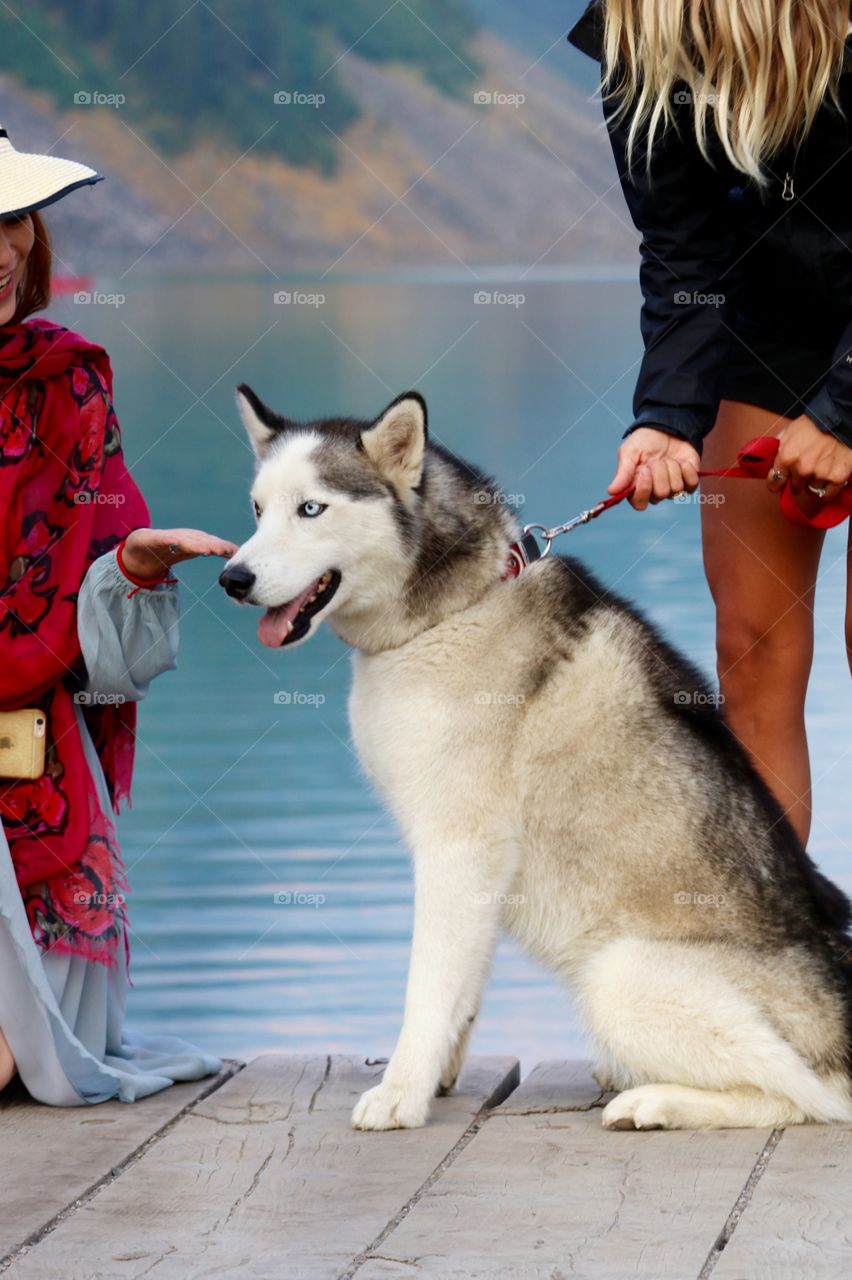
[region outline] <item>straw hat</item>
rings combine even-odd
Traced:
[[[0,126],[0,218],[6,218],[42,208],[60,199],[80,186],[101,181],[103,176],[83,164],[53,156],[19,152],[12,145],[8,138],[6,129]]]

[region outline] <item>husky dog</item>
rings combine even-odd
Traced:
[[[415,869],[415,925],[402,1031],[381,1083],[361,1096],[351,1118],[356,1129],[377,1130],[424,1125],[434,1094],[451,1090],[460,1071],[501,926],[568,983],[600,1052],[597,1080],[618,1095],[602,1111],[605,1128],[707,1128],[852,1121],[852,968],[849,901],[815,866],[716,707],[705,680],[631,606],[605,588],[573,558],[551,555],[506,578],[507,551],[520,532],[494,481],[427,438],[426,402],[414,391],[399,396],[373,421],[338,418],[301,423],[279,416],[243,385],[237,403],[259,463],[252,493],[258,529],[228,563],[219,580],[232,598],[267,609],[258,626],[262,643],[287,649],[308,640],[324,618],[355,653],[349,716],[358,753],[409,842]]]

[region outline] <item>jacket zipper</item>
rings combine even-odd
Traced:
[[[793,181],[793,176],[789,171],[785,175],[781,198],[786,201],[792,201],[795,197]]]

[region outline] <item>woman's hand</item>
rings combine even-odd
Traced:
[[[657,502],[684,492],[693,492],[699,485],[699,455],[692,445],[681,439],[656,428],[642,427],[631,433],[619,448],[616,474],[608,487],[608,493],[613,494],[635,484],[635,489],[628,501],[638,510],[645,509],[649,502]]]
[[[852,477],[852,449],[832,435],[822,431],[806,414],[792,420],[778,434],[780,444],[773,468],[766,483],[772,492],[781,492],[789,478],[793,494],[806,493],[807,506],[817,510],[821,501],[832,500]],[[809,486],[825,490],[824,498],[815,494],[812,503],[807,493]]]
[[[142,528],[133,531],[127,536],[122,553],[123,564],[129,573],[140,579],[154,579],[175,564],[200,556],[220,556],[228,559],[238,549],[236,544],[199,530],[178,528],[165,530],[160,529]]]

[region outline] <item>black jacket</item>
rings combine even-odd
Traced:
[[[625,435],[643,425],[655,425],[692,443],[700,452],[703,438],[713,428],[720,398],[720,382],[731,340],[738,293],[745,277],[754,282],[759,269],[769,278],[789,282],[789,293],[779,292],[779,302],[787,308],[784,328],[794,333],[797,313],[805,340],[818,340],[835,353],[828,377],[805,404],[805,411],[819,427],[852,446],[852,74],[852,43],[847,39],[839,94],[847,119],[824,103],[797,155],[791,145],[763,168],[773,178],[767,193],[731,165],[713,133],[709,142],[715,168],[702,157],[691,126],[692,107],[675,93],[674,113],[679,128],[657,133],[652,152],[651,183],[646,182],[641,144],[634,152],[632,182],[626,174],[626,138],[630,120],[613,127],[608,118],[615,101],[603,109],[619,176],[633,222],[640,233],[641,328],[645,349],[633,401],[634,420]],[[566,38],[576,48],[602,62],[603,0],[592,0]],[[684,301],[695,296],[724,295],[724,305]],[[788,196],[792,182],[794,199],[782,199],[785,183]]]

